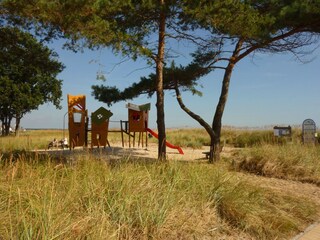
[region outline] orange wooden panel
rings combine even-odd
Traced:
[[[130,109],[128,110],[129,122],[129,132],[145,132],[147,127],[148,127],[148,111],[137,111]]]
[[[100,124],[96,124],[92,123],[91,130],[91,147],[96,146],[101,147],[99,146],[103,146],[105,147],[107,143],[108,132],[109,120],[106,121]]]
[[[86,105],[85,103],[86,99],[85,95],[81,95],[75,96],[68,95],[68,117],[69,123],[68,121],[69,133],[69,144],[70,148],[73,148],[77,146],[84,146],[86,141],[85,142],[86,136],[86,120],[87,116]]]

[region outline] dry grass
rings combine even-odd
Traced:
[[[268,239],[285,238],[299,231],[301,227],[315,219],[315,205],[305,199],[287,196],[252,185],[228,172],[222,165],[210,166],[202,164],[170,163],[166,164],[152,163],[135,163],[126,160],[110,163],[93,159],[91,155],[84,155],[68,166],[51,160],[22,155],[16,160],[2,164],[0,175],[0,238],[5,239],[80,239],[84,238],[101,239],[164,239],[237,239],[241,236],[245,239]]]
[[[85,239],[253,239],[289,239],[318,218],[318,201],[287,191],[283,191],[251,179],[250,175],[234,172],[236,170],[262,175],[317,183],[320,175],[317,162],[319,154],[318,148],[295,145],[266,145],[243,149],[224,161],[214,165],[174,162],[163,163],[135,161],[126,157],[115,161],[102,161],[89,154],[73,155],[73,161],[59,162],[49,157],[30,153],[26,150],[46,146],[49,141],[62,135],[62,131],[29,131],[27,135],[16,138],[1,138],[0,173],[0,239]],[[168,137],[175,145],[180,136],[195,137],[185,141],[191,142],[202,133],[191,129],[184,131],[169,130]],[[110,135],[110,141],[119,141],[119,133],[114,138]],[[232,172],[229,168],[232,161]]]
[[[0,137],[0,152],[5,152],[19,150],[27,150],[42,149],[46,149],[48,145],[49,142],[51,141],[55,138],[59,140],[63,138],[64,136],[68,137],[68,133],[66,130],[65,132],[61,130],[29,130],[27,131],[19,133],[21,134],[17,137],[12,135],[4,137]]]
[[[320,187],[320,172],[319,159],[320,149],[316,146],[310,146],[298,144],[293,144],[289,145],[281,146],[264,145],[259,147],[249,148],[243,150],[236,153],[233,158],[233,168],[237,170],[253,173],[259,175],[295,180],[303,182],[315,183]]]
[[[275,145],[291,143],[301,143],[301,129],[293,129],[292,138],[278,138],[274,137],[272,129],[266,130],[250,130],[230,128],[222,128],[221,141],[223,145],[241,148],[265,145],[266,144],[271,145]],[[203,129],[172,129],[167,131],[167,139],[176,145],[197,149],[203,146],[210,146],[210,139],[208,133]]]
[[[22,132],[19,138],[14,136],[6,137],[0,137],[0,146],[1,150],[34,149],[42,149],[47,148],[48,143],[55,138],[59,140],[65,137],[68,137],[68,131],[56,130],[29,130],[31,131]],[[285,144],[289,141],[287,138],[280,139],[273,137],[273,133],[272,130],[256,130],[252,131],[248,130],[223,128],[222,131],[221,141],[224,145],[243,148],[248,147],[264,145],[266,144],[271,145]],[[201,148],[201,147],[210,145],[210,137],[204,129],[195,128],[193,129],[167,129],[167,141],[175,145],[197,149]],[[122,141],[120,132],[108,132],[108,138],[110,143],[117,143]],[[300,130],[294,128],[292,137],[290,140],[295,143],[300,143],[301,135]],[[153,138],[148,138],[149,143],[157,143],[157,139]],[[123,134],[125,143],[125,145],[128,145],[128,135]],[[138,141],[138,134],[136,134],[136,144]],[[144,136],[144,142],[145,140],[145,134]],[[90,139],[90,132],[89,137]]]

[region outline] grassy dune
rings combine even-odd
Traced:
[[[193,164],[172,163],[168,164],[148,163],[133,163],[124,160],[116,163],[103,162],[84,156],[69,166],[55,163],[49,159],[40,161],[33,159],[22,158],[11,164],[3,164],[1,168],[0,201],[0,236],[4,239],[74,239],[88,237],[92,239],[143,239],[147,238],[160,239],[184,239],[199,238],[220,239],[224,236],[236,239],[237,236],[256,239],[267,239],[284,238],[291,235],[315,219],[315,204],[307,200],[284,195],[261,188],[241,179],[226,171],[224,167]]]
[[[298,196],[285,191],[279,191],[251,180],[238,172],[317,183],[320,173],[317,162],[319,154],[318,147],[308,147],[297,144],[278,145],[274,144],[258,144],[238,150],[233,156],[213,165],[176,162],[165,163],[134,161],[130,158],[114,161],[101,161],[86,153],[67,163],[58,162],[50,157],[29,153],[25,150],[45,147],[49,141],[62,135],[61,131],[32,131],[18,138],[10,137],[0,137],[0,239],[177,239],[290,239],[309,224],[317,220],[319,216],[319,203],[305,197]],[[201,135],[191,130],[177,132],[173,130],[168,133],[169,140],[176,144],[186,136]],[[189,139],[184,138],[185,144],[195,146],[191,142],[203,140],[193,138]],[[224,139],[231,139],[239,133],[226,132]]]
[[[233,166],[235,170],[248,172],[263,176],[274,177],[299,181],[304,182],[313,183],[320,186],[320,167],[319,163],[320,147],[312,145],[312,146],[297,144],[291,144],[287,145],[264,145],[257,147],[243,149],[242,151],[238,151],[233,157]]]
[[[57,140],[61,140],[64,136],[68,137],[68,133],[66,129],[66,131],[58,130],[27,130],[29,131],[21,132],[18,138],[12,135],[5,137],[0,137],[0,151],[5,152],[17,150],[27,150],[42,149],[46,149],[48,145],[49,142],[56,138]]]

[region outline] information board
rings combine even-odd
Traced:
[[[303,121],[302,128],[302,137],[303,143],[308,144],[308,143],[312,143],[314,144],[316,140],[316,126],[315,122],[311,119],[307,119]]]

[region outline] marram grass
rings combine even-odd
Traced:
[[[57,130],[28,130],[20,133],[19,136],[9,135],[11,136],[0,136],[0,152],[6,152],[18,150],[25,150],[46,149],[48,146],[49,142],[53,140],[55,137],[58,141],[65,137],[68,137],[68,133],[67,131]]]
[[[296,129],[293,130],[293,135],[291,139],[283,138],[274,138],[272,130],[256,130],[252,131],[239,129],[234,129],[222,128],[221,143],[228,146],[245,148],[246,147],[262,146],[266,144],[271,145],[287,144],[289,142],[300,143],[301,141],[300,131]],[[6,137],[0,137],[0,151],[24,150],[45,149],[48,147],[48,143],[54,139],[60,140],[67,136],[68,139],[68,130],[28,130],[24,132],[21,132],[19,137],[12,136]],[[194,128],[190,129],[168,129],[166,133],[167,141],[175,145],[182,147],[188,147],[198,149],[210,145],[210,139],[208,133],[202,128]],[[108,132],[108,139],[111,144],[121,142],[121,134],[118,132]],[[149,143],[157,143],[157,138],[152,137],[147,139]],[[124,133],[124,139],[126,146],[128,143],[128,136]],[[136,134],[136,139],[138,139],[138,134]]]
[[[63,137],[63,131],[27,131],[18,138],[12,137],[0,137],[0,239],[178,239],[289,239],[317,218],[315,204],[306,199],[291,196],[260,187],[237,174],[228,171],[225,167],[228,162],[214,165],[179,163],[140,163],[125,159],[109,162],[96,160],[91,155],[75,156],[73,161],[68,163],[60,163],[49,157],[28,153],[28,150],[46,148],[49,141],[55,138],[59,139]],[[318,147],[306,147],[299,144],[275,145],[269,132],[256,132],[248,134],[242,131],[227,131],[223,133],[223,142],[230,145],[241,144],[248,147],[239,151],[229,159],[233,162],[232,169],[268,176],[318,183],[319,179],[318,157],[319,153]],[[166,138],[174,144],[196,148],[206,145],[208,140],[203,130],[190,129],[181,131],[169,130]],[[119,141],[119,134],[114,137],[111,133],[109,141]]]
[[[240,171],[243,171],[270,177],[274,177],[312,183],[316,184],[320,187],[320,167],[319,162],[320,150],[319,146],[295,144],[289,145],[265,145],[257,147],[249,148],[238,151],[233,157],[233,168]]]
[[[133,163],[125,159],[111,163],[94,159],[89,155],[80,156],[68,165],[56,162],[50,159],[37,159],[37,156],[22,155],[10,162],[2,163],[0,170],[0,239],[164,239],[236,239],[240,237],[247,239],[284,239],[295,234],[304,226],[315,219],[315,205],[306,200],[283,195],[255,186],[228,172],[223,167],[200,164],[176,163]]]

